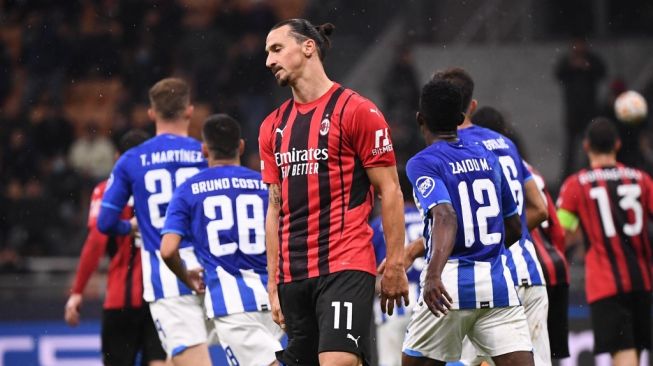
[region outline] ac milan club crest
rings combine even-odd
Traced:
[[[320,135],[324,136],[328,133],[330,125],[330,121],[327,116],[321,121],[320,128]]]

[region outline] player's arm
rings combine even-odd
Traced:
[[[181,234],[170,232],[163,234],[161,245],[161,256],[168,267],[184,284],[198,293],[203,293],[205,290],[205,286],[203,280],[203,270],[199,269],[187,270],[179,252],[179,248],[182,238]]]
[[[580,206],[578,201],[581,194],[581,188],[579,183],[575,176],[573,176],[566,179],[561,186],[560,192],[557,203],[557,216],[561,226],[565,232],[565,242],[568,247],[577,244],[578,235],[576,233],[580,225],[580,219],[577,213],[577,208]]]
[[[432,254],[427,269],[424,285],[424,301],[435,316],[439,317],[441,312],[445,316],[451,307],[452,298],[446,290],[441,277],[444,268],[454,247],[457,229],[457,217],[455,211],[450,203],[442,203],[433,207],[430,211],[433,218],[432,237]]]
[[[77,270],[70,296],[65,306],[65,312],[64,317],[67,324],[71,326],[78,326],[80,317],[80,310],[83,299],[83,292],[86,285],[92,274],[97,268],[102,256],[105,251],[108,240],[107,236],[100,233],[96,226],[92,225],[89,229],[89,232],[84,243]]]
[[[521,221],[518,214],[516,213],[508,217],[504,217],[504,223],[506,239],[505,243],[507,248],[521,239],[522,233]]]
[[[269,184],[269,201],[268,210],[266,214],[265,228],[266,236],[266,250],[268,273],[268,283],[267,283],[269,299],[271,305],[273,320],[283,328],[285,328],[285,320],[281,310],[278,295],[277,283],[279,259],[279,221],[282,202],[281,195],[281,186],[278,184]]]
[[[205,292],[205,287],[202,276],[204,270],[198,269],[188,270],[185,265],[179,253],[179,249],[182,239],[187,236],[191,225],[190,223],[191,219],[190,215],[191,209],[184,199],[184,194],[188,185],[183,185],[176,190],[171,199],[167,209],[165,222],[161,231],[162,237],[160,248],[161,257],[172,272],[184,283],[190,288],[199,293]]]
[[[524,183],[525,197],[525,205],[526,203],[525,212],[526,218],[529,231],[537,227],[548,218],[548,212],[546,204],[534,179],[529,179]]]
[[[97,221],[97,225],[100,232],[109,235],[127,235],[131,233],[135,230],[129,220],[125,220],[121,219],[121,214],[131,195],[131,188],[126,167],[126,155],[123,155],[116,164],[111,174],[106,187]]]
[[[386,264],[381,283],[381,309],[391,315],[395,305],[400,306],[402,297],[405,304],[408,304],[408,284],[404,266],[404,253],[405,231],[403,198],[395,165],[385,167],[372,167],[366,169],[367,176],[381,200],[381,214],[386,246]]]

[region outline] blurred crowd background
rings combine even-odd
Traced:
[[[114,162],[115,144],[125,131],[137,127],[155,133],[147,115],[147,90],[157,79],[176,74],[192,83],[195,114],[190,133],[197,137],[202,120],[211,113],[226,112],[240,119],[248,145],[244,162],[255,169],[258,165],[257,138],[259,123],[290,91],[277,87],[265,65],[265,35],[278,20],[303,16],[317,24],[328,21],[336,24],[332,50],[326,61],[329,76],[371,98],[381,109],[390,123],[400,166],[423,146],[414,119],[420,88],[434,69],[472,62],[472,66],[491,63],[497,51],[526,50],[544,63],[546,69],[529,71],[519,57],[510,57],[511,64],[480,74],[471,66],[472,76],[484,82],[479,95],[494,95],[505,89],[539,102],[549,121],[519,125],[508,101],[501,106],[527,156],[544,165],[543,171],[554,192],[565,175],[585,165],[579,146],[584,128],[595,115],[615,116],[612,107],[615,96],[628,89],[638,89],[653,107],[653,60],[650,40],[653,35],[653,4],[646,0],[558,0],[539,2],[534,0],[404,1],[323,0],[0,0],[0,273],[17,274],[0,281],[0,288],[18,288],[28,272],[72,272],[83,241],[91,187],[107,177]],[[621,157],[625,162],[653,171],[650,124],[645,121],[636,125],[619,124],[626,149]],[[443,60],[432,56],[453,49],[460,55],[478,56]],[[45,284],[64,296],[67,280],[55,284],[50,276]],[[540,85],[533,78],[550,88],[549,95],[539,96]],[[621,56],[611,51],[620,45]]]

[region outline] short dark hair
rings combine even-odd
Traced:
[[[215,114],[208,117],[203,124],[202,135],[204,141],[213,158],[218,159],[229,159],[237,157],[239,152],[239,147],[241,136],[241,129],[238,121],[226,114]]]
[[[467,111],[471,102],[474,90],[474,81],[468,72],[461,68],[457,67],[454,67],[443,70],[437,71],[432,75],[432,80],[441,80],[449,82],[455,85],[460,91],[462,95],[463,111]]]
[[[484,106],[476,111],[471,118],[473,124],[490,129],[501,134],[506,135],[510,134],[504,118],[502,114],[497,109],[488,106]]]
[[[161,80],[149,89],[149,98],[151,106],[154,110],[160,114],[163,119],[168,120],[172,120],[180,117],[190,103],[190,87],[184,80],[177,78],[166,78]]]
[[[585,136],[589,144],[589,147],[591,151],[599,153],[610,153],[614,151],[616,146],[617,140],[619,139],[618,132],[614,124],[608,119],[604,117],[598,117],[593,119],[587,128]]]
[[[419,103],[419,111],[425,120],[429,130],[434,133],[456,131],[458,125],[463,122],[464,118],[461,93],[455,85],[441,80],[432,80],[425,84],[422,90]]]
[[[118,150],[120,154],[124,153],[128,150],[141,144],[150,138],[150,135],[144,131],[140,129],[131,129],[124,134],[120,139],[118,145]]]
[[[326,55],[327,50],[331,47],[331,42],[329,36],[333,33],[335,26],[331,23],[325,23],[319,26],[313,25],[309,20],[298,18],[294,18],[281,21],[273,26],[271,30],[277,29],[286,25],[288,25],[291,29],[290,34],[300,43],[308,39],[312,39],[316,43],[320,60],[323,61]]]

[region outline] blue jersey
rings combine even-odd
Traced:
[[[267,277],[265,243],[265,218],[268,202],[268,191],[259,173],[241,166],[221,166],[207,169],[189,179],[176,190],[168,208],[165,225],[162,233],[176,233],[192,242],[199,260],[205,269],[204,279],[207,287],[205,302],[208,316],[212,318],[237,313],[268,310]]]
[[[497,156],[505,178],[509,184],[513,197],[517,203],[518,209],[522,224],[522,236],[518,244],[510,246],[508,262],[514,280],[517,285],[529,286],[536,285],[545,285],[545,280],[528,227],[526,217],[524,213],[524,201],[525,183],[532,178],[530,171],[526,166],[513,142],[504,136],[492,130],[475,125],[458,131],[459,136],[470,142],[475,142],[489,150]]]
[[[420,212],[413,204],[405,204],[405,245],[421,237],[424,231],[424,223]],[[379,216],[370,221],[370,225],[373,231],[372,241],[374,246],[377,266],[386,258],[386,247],[381,217]],[[420,274],[424,266],[425,262],[423,258],[417,258],[407,271],[407,275],[409,283],[409,291],[410,303],[414,304],[419,293],[419,284]],[[386,321],[387,315],[382,313],[379,306],[375,306],[376,317],[379,324]],[[398,316],[406,315],[406,310],[403,306],[395,309],[394,313]]]
[[[178,280],[161,259],[160,252],[161,231],[164,223],[166,210],[175,188],[208,165],[202,155],[200,142],[192,138],[168,134],[163,134],[152,138],[140,145],[125,152],[115,165],[107,184],[99,219],[98,226],[106,227],[106,222],[114,222],[115,216],[119,214],[129,197],[133,195],[135,214],[144,244],[141,249],[144,287],[143,296],[146,301],[151,302],[161,298],[192,294],[191,290]],[[183,241],[181,255],[188,268],[199,267],[190,242]]]
[[[467,144],[463,138],[456,142],[439,141],[429,146],[408,161],[407,174],[413,185],[417,203],[423,214],[425,222],[424,233],[427,263],[431,258],[432,246],[437,244],[432,237],[433,218],[430,209],[439,204],[451,204],[457,215],[457,231],[453,250],[442,274],[442,280],[453,300],[453,309],[463,309],[514,306],[519,304],[513,281],[507,266],[503,218],[517,214],[517,206],[513,198],[508,184],[501,174],[501,168],[495,156],[476,144]],[[422,274],[423,281],[426,270]]]

